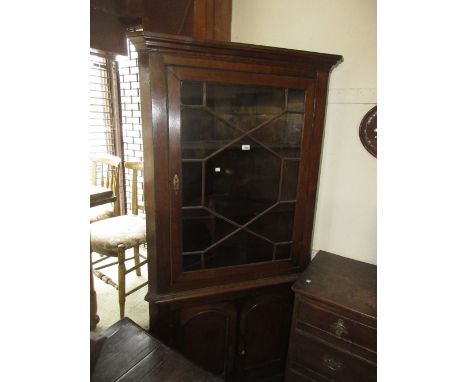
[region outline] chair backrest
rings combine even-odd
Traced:
[[[116,216],[120,215],[119,190],[119,176],[121,161],[119,157],[109,154],[91,154],[92,168],[92,178],[91,180],[93,185],[100,186],[112,190],[117,199],[114,203],[114,215]]]
[[[145,212],[145,208],[144,203],[139,205],[138,196],[138,172],[140,171],[143,177],[143,162],[124,162],[124,167],[128,169],[132,170],[132,197],[131,204],[132,214],[138,215],[138,211]],[[144,202],[144,195],[142,189],[142,198]]]

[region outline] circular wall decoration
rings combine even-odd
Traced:
[[[375,106],[367,112],[363,118],[360,125],[359,132],[360,139],[363,145],[369,153],[376,157],[377,157],[377,106]]]

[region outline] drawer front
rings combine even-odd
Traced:
[[[302,335],[296,331],[293,338],[294,344],[292,348],[291,361],[292,364],[296,363],[302,366],[310,369],[335,381],[346,382],[372,382],[376,381],[376,366],[363,360],[346,353],[340,351],[307,335]]]
[[[333,380],[323,376],[309,369],[306,369],[297,364],[293,364],[287,372],[286,378],[286,382],[333,382]]]
[[[377,338],[375,329],[359,323],[353,320],[341,316],[313,305],[300,298],[298,305],[298,313],[297,318],[304,323],[314,326],[335,336],[371,350],[376,351],[377,345],[376,347]]]

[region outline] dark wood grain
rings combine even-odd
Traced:
[[[146,32],[130,34],[140,58],[141,89],[145,166],[145,200],[147,215],[148,266],[149,289],[146,299],[150,304],[150,331],[197,363],[230,380],[274,381],[283,379],[292,305],[291,285],[310,262],[310,248],[323,134],[329,71],[342,60],[342,56],[242,44],[200,41]],[[223,192],[228,178],[214,181],[215,161],[231,166],[232,173],[241,174],[232,179],[230,189],[244,191],[228,193],[227,199],[218,198]],[[200,165],[202,169],[187,177],[190,186],[176,187],[175,176],[181,179],[184,167],[193,169]],[[184,235],[184,215],[200,223],[190,236]],[[253,149],[248,156],[234,158],[246,141]],[[183,122],[198,115],[205,115],[204,125]],[[220,219],[234,230],[218,235],[221,225],[214,227]],[[204,20],[212,28],[214,13],[205,7]],[[300,115],[298,127],[282,117],[287,115]],[[240,231],[250,238],[241,244],[232,240]],[[260,206],[244,213],[244,206],[258,199]],[[259,118],[238,127],[236,120],[252,118]],[[273,224],[277,215],[286,221],[285,226]],[[197,268],[183,268],[188,260],[197,262]],[[294,206],[289,210],[274,210],[285,203]],[[180,190],[192,193],[197,197],[183,198]],[[257,106],[265,110],[252,116],[249,107],[257,110]],[[295,164],[284,171],[283,164],[292,160]],[[209,0],[205,4],[216,7],[217,1]],[[233,201],[232,195],[249,195]],[[211,123],[213,118],[228,131]],[[254,99],[254,104],[244,105],[246,99]],[[194,241],[186,248],[185,237]],[[258,185],[245,174],[258,178]],[[225,112],[227,107],[234,111],[235,116]],[[204,208],[204,216],[193,213]],[[203,184],[193,179],[197,173]],[[236,144],[236,151],[225,152]]]
[[[107,382],[116,381],[123,382],[178,381],[220,381],[222,380],[196,366],[147,333],[140,327],[128,318],[124,318],[101,333],[101,340],[104,339],[90,379],[93,382]]]
[[[307,334],[299,335],[294,334],[295,347],[292,350],[291,356],[299,363],[315,371],[319,374],[323,375],[335,381],[352,382],[370,382],[376,380],[376,372],[375,365],[363,359],[359,359],[351,354],[337,350],[326,343],[318,340],[314,337],[305,335]],[[332,363],[327,363],[327,360],[333,360]]]
[[[308,212],[298,216],[298,220],[294,221],[297,228],[294,232],[299,234],[294,241],[302,245],[299,253],[310,252],[310,244],[312,241],[312,230],[308,227],[313,227],[315,216],[315,212],[320,164],[326,108],[329,73],[329,71],[317,70],[317,80],[315,86],[315,97],[313,101],[314,106],[311,105],[312,101],[310,98],[306,98],[306,109],[314,109],[313,120],[310,135],[306,135],[303,143],[304,151],[302,156],[308,160],[301,160],[299,171],[298,201],[301,201],[301,205],[298,205],[298,209]],[[299,265],[303,270],[309,262],[309,257],[299,256]]]
[[[333,66],[343,61],[343,57],[338,55],[270,47],[239,43],[230,43],[214,41],[199,41],[186,37],[179,37],[163,34],[159,34],[148,32],[132,32],[127,35],[132,41],[138,51],[167,53],[172,52],[180,54],[184,54],[188,57],[206,57],[217,60],[223,58],[229,62],[223,65],[227,68],[239,60],[244,62],[259,63],[263,64],[263,70],[268,73],[269,69],[268,62],[271,66],[280,65],[287,67],[291,66],[297,70],[304,68],[309,69],[309,76],[316,78],[317,71],[329,72]]]
[[[294,285],[293,290],[301,295],[343,307],[345,309],[354,311],[375,318],[377,313],[377,298],[376,294],[377,278],[377,270],[375,265],[354,260],[323,251],[320,251],[316,256],[311,264]]]
[[[232,0],[193,0],[193,17],[194,21],[193,26],[193,37],[200,40],[207,40],[230,41],[231,35],[231,26]]]
[[[288,343],[293,294],[290,288],[291,282],[283,285],[252,289],[228,293],[220,293],[189,300],[174,300],[169,303],[150,304],[151,331],[157,333],[159,337],[193,361],[210,371],[230,381],[252,381],[263,380],[267,381],[282,380],[284,373]]]
[[[149,295],[175,292],[239,281],[262,278],[297,272],[296,265],[303,269],[308,262],[313,219],[309,211],[314,209],[322,135],[328,74],[323,68],[329,69],[342,57],[330,55],[240,44],[211,42],[196,42],[192,40],[176,39],[154,34],[145,33],[133,36],[136,47],[143,55],[149,54],[153,67],[149,68],[144,62],[141,66],[142,78],[148,78],[155,88],[152,92],[145,91],[146,84],[142,85],[142,111],[149,110],[150,104],[157,108],[153,113],[152,129],[144,122],[144,135],[151,135],[145,142],[151,142],[154,152],[145,154],[145,164],[154,165],[160,176],[145,179],[146,200],[149,222],[155,222],[155,231],[148,230],[149,253],[157,253],[156,259],[161,272],[157,278],[152,271],[153,267],[150,259],[150,282]],[[181,250],[180,197],[170,189],[173,176],[181,174],[180,149],[180,113],[178,103],[181,80],[203,80],[244,85],[280,86],[306,90],[306,113],[302,145],[303,152],[299,172],[296,215],[293,243],[293,257],[289,260],[258,264],[249,264],[243,267],[226,267],[222,269],[207,269],[202,272],[182,273],[180,254]],[[255,73],[247,73],[251,66],[255,66]],[[235,56],[236,62],[226,60]],[[156,190],[153,200],[151,190]],[[302,74],[308,69],[308,77]],[[245,62],[239,62],[238,58],[245,59]],[[154,93],[156,102],[151,101]],[[171,269],[170,273],[161,270]],[[153,217],[152,210],[158,215]],[[247,71],[240,74],[239,70]],[[149,100],[145,95],[151,95]]]
[[[312,325],[302,320],[299,316],[296,326],[296,330],[302,334],[308,334],[313,337],[341,350],[352,354],[360,358],[366,359],[370,362],[375,363],[377,362],[377,356],[376,351],[364,346],[368,346],[367,342],[376,342],[376,330],[371,328],[369,332],[358,332],[353,328],[349,318],[344,314],[340,314],[339,317],[343,322],[348,332],[352,332],[352,337],[342,335],[339,337],[332,329],[338,320],[336,320],[329,325],[327,325],[327,330],[324,330],[323,325]]]
[[[232,0],[214,0],[214,12],[213,35],[213,39],[220,41],[231,41],[231,32],[232,10]]]
[[[199,288],[187,291],[183,291],[171,293],[159,294],[148,294],[146,298],[148,300],[155,303],[165,303],[170,302],[175,303],[188,301],[204,297],[205,298],[211,298],[220,295],[222,296],[228,293],[244,293],[250,290],[254,290],[258,288],[265,287],[276,286],[286,284],[291,284],[299,278],[297,272],[292,274],[265,278],[242,282],[238,282],[234,284],[230,284],[215,286],[204,288]]]
[[[240,312],[239,337],[238,349],[239,361],[237,365],[237,379],[246,381],[250,380],[255,381],[265,377],[283,373],[286,361],[286,355],[289,337],[288,332],[291,321],[293,295],[290,290],[286,289],[278,292],[248,298],[243,305]]]
[[[163,33],[184,36],[189,36],[199,40],[207,40],[230,41],[232,6],[232,0],[142,0],[140,5],[136,2],[131,3],[122,9],[122,13],[133,16],[139,16],[144,30],[159,33]]]
[[[189,36],[194,35],[192,30],[193,26],[193,0],[154,0],[152,1],[143,1],[143,5],[141,13],[142,17],[142,25],[145,30],[154,32],[178,35],[185,32]],[[192,28],[188,26],[191,22]]]
[[[157,347],[158,342],[139,327],[131,323],[129,319],[123,319],[100,334],[106,338],[95,366],[91,381],[95,382],[102,381],[116,381],[121,377],[130,369],[136,365],[153,350]]]
[[[192,382],[209,382],[222,381],[222,379],[213,375],[194,365],[188,362],[186,358],[174,352],[163,344],[159,343],[157,347],[150,353],[135,367],[119,379],[118,382],[160,382],[164,381],[179,382],[183,381]]]
[[[372,350],[377,351],[376,336],[376,331],[375,327],[368,326],[356,320],[349,318],[345,318],[340,314],[314,304],[309,300],[302,297],[298,297],[298,320],[308,324],[332,335],[342,340],[351,342]],[[333,325],[339,320],[341,320],[347,331],[337,336]]]
[[[298,364],[293,364],[289,370],[287,380],[289,382],[333,382],[333,380],[318,373],[311,369]]]
[[[326,252],[320,251],[294,285],[295,298],[288,357],[286,381],[375,381],[377,356],[376,335],[377,320],[376,313],[376,266],[350,259]]]
[[[115,55],[127,55],[126,30],[125,26],[120,19],[117,11],[112,2],[101,0],[92,0],[90,3],[90,48]]]
[[[147,239],[148,253],[169,253],[170,221],[170,211],[168,202],[170,194],[168,163],[168,157],[169,149],[167,144],[168,138],[167,103],[167,83],[163,61],[161,56],[149,55],[143,51],[139,55],[141,94],[141,99],[147,101],[141,103],[143,129],[145,180],[144,184],[145,192],[145,209],[147,216]],[[170,269],[170,256],[162,256],[148,255],[148,274],[156,275],[160,269]],[[148,286],[150,292],[163,289],[169,283],[170,275],[167,271],[151,281]],[[159,100],[154,104],[150,101],[153,97]]]
[[[231,374],[232,368],[232,355],[234,350],[237,316],[236,306],[231,302],[220,302],[204,305],[191,306],[181,309],[178,324],[180,328],[177,332],[177,348],[186,356],[197,364],[219,376],[226,376]]]

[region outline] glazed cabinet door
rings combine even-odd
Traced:
[[[212,304],[200,305],[180,308],[178,321],[176,324],[175,345],[182,354],[200,366],[216,375],[226,378],[232,373],[234,348],[236,331],[237,313],[235,304],[228,302],[221,302]]]
[[[234,280],[245,280],[296,272],[302,243],[294,242],[295,227],[301,228],[303,210],[299,207],[306,197],[298,193],[305,135],[311,134],[311,113],[306,113],[306,102],[313,100],[314,80],[295,77],[176,67],[168,71],[169,165],[171,188],[171,245],[172,281],[174,290],[213,285]]]
[[[282,380],[286,362],[290,325],[293,306],[293,294],[287,286],[283,291],[252,297],[246,300],[241,310],[239,320],[239,338],[236,367],[236,380],[243,381],[272,380]]]

